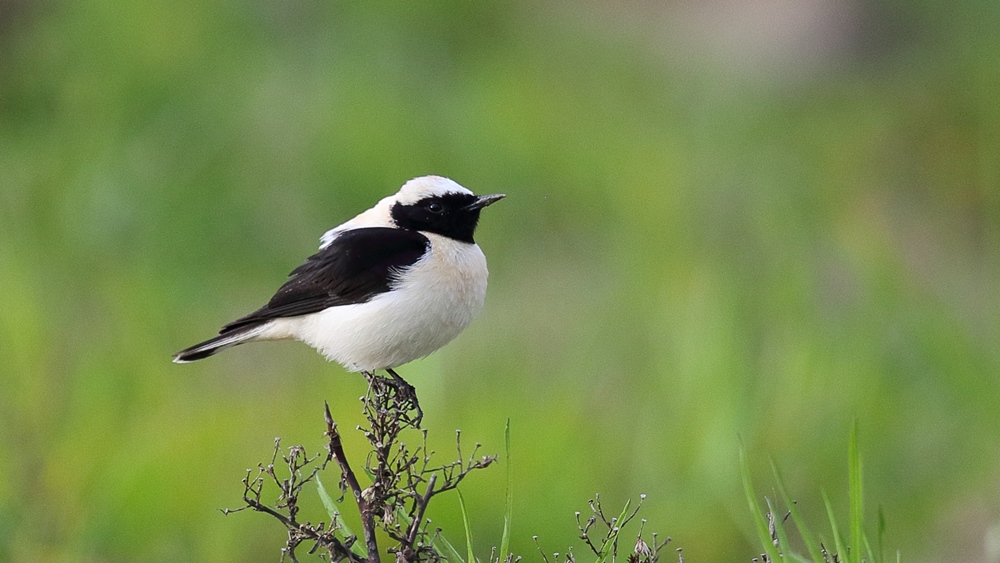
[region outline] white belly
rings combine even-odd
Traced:
[[[330,360],[338,362],[351,371],[370,371],[395,367],[425,356],[448,343],[467,327],[483,306],[487,283],[486,259],[478,245],[459,242],[433,234],[424,233],[431,241],[431,251],[406,272],[404,281],[399,282],[393,290],[376,296],[366,303],[333,307],[317,313],[274,321],[264,338],[296,338],[315,348]]]

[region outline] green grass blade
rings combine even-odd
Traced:
[[[833,511],[832,505],[829,500],[828,496],[824,490],[822,494],[830,523],[834,541],[836,552],[842,562],[843,561],[847,560],[847,551],[839,531]]]
[[[854,563],[861,563],[864,543],[863,520],[863,495],[862,468],[858,445],[858,425],[856,419],[850,430],[849,449],[849,510],[850,549],[849,562]]]
[[[504,436],[505,436],[506,486],[505,502],[504,525],[501,539],[499,557],[500,561],[505,561],[509,553],[509,544],[511,531],[512,509],[513,501],[512,488],[513,480],[510,431],[510,418],[506,420]]]
[[[753,516],[758,537],[765,554],[773,561],[779,560],[780,556],[771,539],[768,527],[768,523],[761,507],[757,500],[757,496],[752,483],[751,474],[744,446],[741,444],[739,451],[741,470],[741,475],[746,496],[750,510]]]
[[[785,528],[782,515],[777,508],[776,504],[772,504],[771,500],[765,497],[765,501],[771,514],[773,515],[774,521],[774,526],[775,534],[778,540],[777,550],[786,556],[792,553]]]
[[[882,563],[884,560],[884,545],[883,540],[886,527],[886,520],[882,505],[879,505],[877,513],[877,559],[873,559],[878,563]]]
[[[446,537],[441,534],[439,529],[437,534],[432,537],[431,547],[448,562],[452,563],[466,563],[462,556]],[[412,524],[412,519],[403,507],[397,506],[394,512],[397,521],[404,523],[404,528]]]
[[[332,522],[339,524],[341,521],[341,516],[336,507],[336,505],[326,490],[318,473],[315,478],[317,483],[318,491],[321,501],[329,516]]]
[[[782,477],[776,465],[772,459],[771,465],[778,491],[783,501],[789,508],[792,521],[795,526],[812,561],[817,562],[823,561],[821,550],[813,535],[805,523],[798,510],[796,505],[788,494]]]
[[[603,563],[607,560],[608,556],[613,554],[615,546],[617,542],[618,536],[621,530],[621,525],[628,512],[632,500],[628,498],[619,516],[615,521],[615,528],[609,532],[608,539],[602,547],[601,553],[595,563]]]
[[[455,547],[444,536],[439,534],[434,543],[434,547],[439,554],[443,555],[446,560],[452,563],[467,563],[465,560]]]
[[[342,532],[341,537],[353,536],[357,537],[348,526],[337,509],[336,504],[330,496],[324,486],[318,473],[315,477],[317,483],[318,491],[321,501],[331,520],[331,527],[337,527]],[[367,559],[367,550],[363,541],[356,541],[350,550],[354,551],[355,547],[360,550],[360,554]]]
[[[468,514],[463,496],[460,490],[456,488],[458,495],[461,513],[465,529],[467,546],[467,563],[476,563],[473,546],[473,538],[469,521]]]
[[[881,557],[876,558],[874,552],[866,534],[863,539],[865,547],[866,552],[868,557],[867,562],[870,563],[881,563]]]

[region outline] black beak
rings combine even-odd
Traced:
[[[505,197],[505,194],[494,194],[490,195],[478,196],[476,201],[464,207],[463,210],[468,211],[479,210],[496,202]]]

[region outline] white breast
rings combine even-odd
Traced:
[[[484,303],[488,275],[485,257],[478,245],[460,242],[433,234],[424,233],[431,241],[431,250],[410,268],[400,274],[393,290],[376,296],[367,303],[333,307],[317,313],[275,321],[270,337],[290,337],[303,341],[351,371],[370,371],[395,367],[427,355],[448,343],[469,325]]]

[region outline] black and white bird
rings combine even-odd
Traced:
[[[473,237],[482,209],[503,198],[503,194],[479,196],[448,178],[427,175],[407,181],[396,194],[382,199],[372,208],[323,234],[319,250],[294,271],[265,306],[224,326],[218,336],[178,352],[172,359],[178,364],[203,359],[227,348],[253,341],[292,339],[302,341],[350,371],[372,376],[376,370],[385,370],[397,381],[407,385],[392,369],[425,356],[444,346],[465,329],[484,305],[488,274],[485,256]]]

